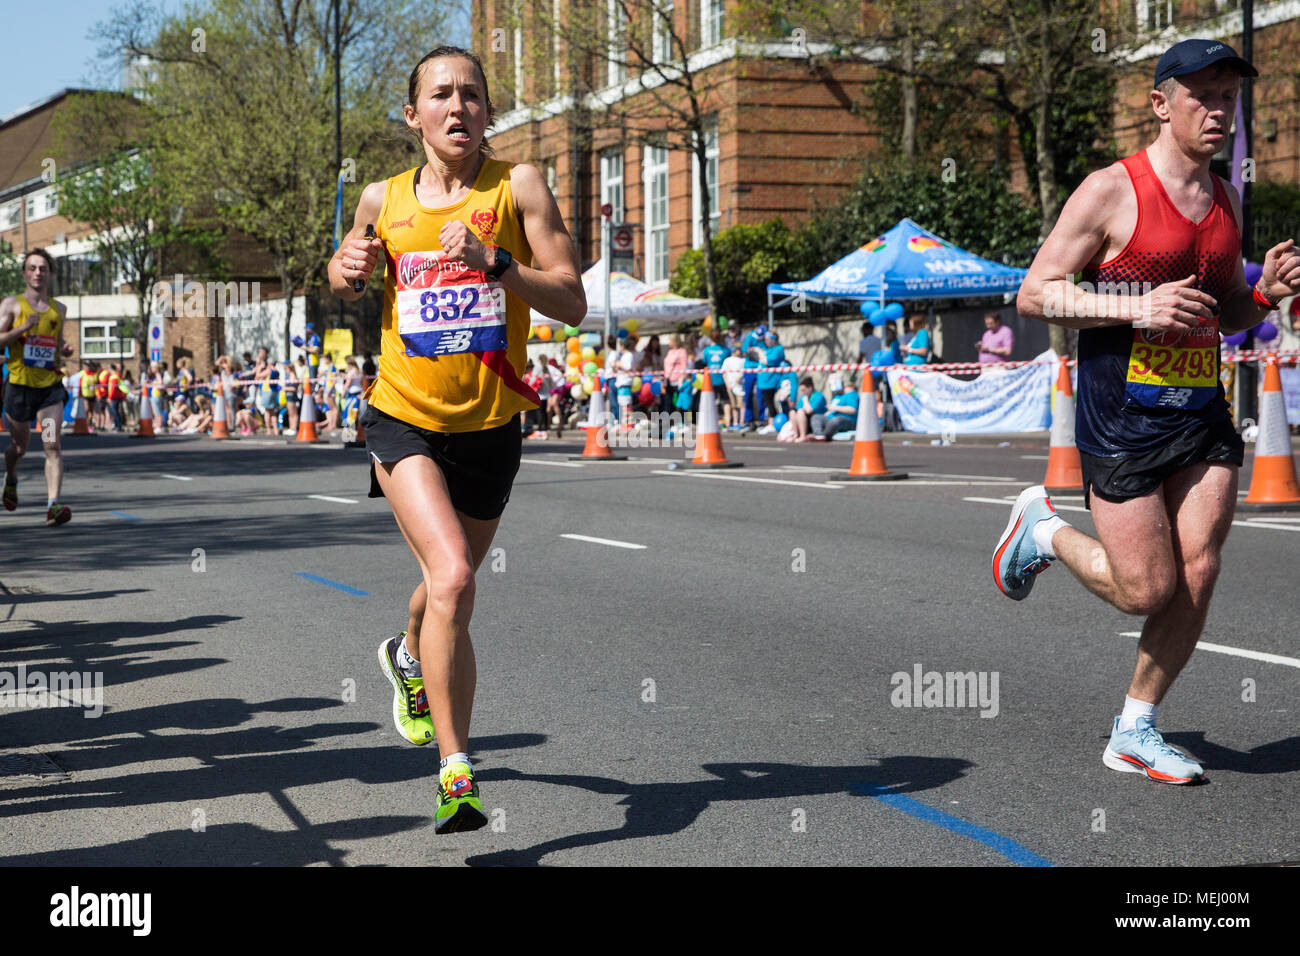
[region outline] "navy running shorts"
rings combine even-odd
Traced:
[[[1092,493],[1108,502],[1119,503],[1151,494],[1166,480],[1178,472],[1200,463],[1222,463],[1241,466],[1244,459],[1244,442],[1227,419],[1200,425],[1181,433],[1167,445],[1155,451],[1139,454],[1114,457],[1095,456],[1080,452],[1085,505],[1090,508]]]

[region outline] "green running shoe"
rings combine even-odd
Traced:
[[[410,742],[417,745],[425,745],[435,740],[434,725],[431,718],[423,679],[404,677],[396,664],[396,653],[407,632],[403,630],[400,634],[381,643],[378,649],[378,656],[381,667],[394,689],[393,712],[394,723],[399,733]]]
[[[441,770],[437,793],[435,819],[435,833],[440,834],[477,830],[487,823],[471,767],[464,763],[455,763]]]
[[[71,509],[67,506],[56,503],[48,507],[46,522],[47,526],[58,526],[63,524],[70,520],[71,516]]]

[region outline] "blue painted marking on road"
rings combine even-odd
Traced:
[[[880,801],[900,811],[984,844],[1018,865],[1037,867],[1051,867],[1053,864],[1012,840],[995,832],[974,825],[895,792],[890,787],[864,783],[852,785],[855,790]]]
[[[356,596],[369,596],[368,592],[362,591],[340,583],[311,574],[303,572],[296,572],[296,575],[343,591]]]
[[[124,512],[116,511],[111,511],[109,514],[120,517],[127,520],[139,522],[145,520],[141,518]]]

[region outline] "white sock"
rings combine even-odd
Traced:
[[[448,766],[458,763],[463,763],[467,765],[471,765],[468,753],[460,752],[445,756],[440,762],[440,772],[445,771]]]
[[[1057,557],[1051,545],[1053,535],[1061,528],[1069,526],[1059,515],[1053,515],[1052,517],[1038,521],[1032,529],[1032,535],[1035,546],[1040,555],[1054,561]]]
[[[404,637],[399,643],[399,647],[395,655],[398,668],[405,677],[411,678],[422,677],[422,670],[421,663],[410,655],[406,642],[408,638]]]
[[[1126,695],[1124,707],[1120,717],[1119,729],[1121,733],[1133,730],[1139,717],[1150,717],[1154,725],[1156,714],[1156,705],[1130,697]]]

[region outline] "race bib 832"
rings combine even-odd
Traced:
[[[458,260],[449,260],[441,250],[429,252],[407,252],[399,258],[396,277],[398,328],[407,356],[430,357],[452,354],[488,352],[507,348],[506,307],[505,290],[499,283],[488,281],[482,272],[470,268]]]

